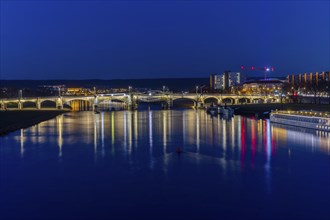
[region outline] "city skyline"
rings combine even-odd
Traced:
[[[205,2],[195,1],[137,2],[89,1],[51,1],[47,2],[35,1],[1,1],[0,18],[0,79],[117,79],[207,77],[212,73],[220,73],[225,70],[240,71],[240,66],[274,66],[276,71],[270,76],[277,77],[302,72],[321,72],[330,70],[329,2],[319,1],[274,2],[209,1]],[[264,76],[261,72],[249,72],[250,76]]]

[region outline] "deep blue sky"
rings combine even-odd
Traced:
[[[1,79],[80,79],[97,78],[104,79],[127,78],[199,77],[207,77],[211,73],[218,73],[224,70],[239,70],[240,64],[260,66],[271,65],[275,67],[274,75],[284,75],[291,73],[323,71],[330,69],[330,58],[329,53],[330,5],[328,1],[194,1],[122,1],[118,2],[110,1],[2,1],[0,13]]]

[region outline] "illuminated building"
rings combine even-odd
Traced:
[[[246,81],[246,77],[244,73],[238,72],[225,71],[221,74],[211,74],[210,79],[210,88],[212,88],[214,90],[223,90],[227,91],[232,86],[236,86],[241,84],[245,82]]]
[[[90,91],[90,90],[85,88],[71,87],[72,88],[67,88],[66,93],[68,95],[84,95],[92,93]]]
[[[287,76],[287,82],[293,86],[308,85],[310,85],[315,84],[317,87],[321,81],[329,82],[330,75],[330,71],[325,72],[324,70],[323,72],[307,73],[295,75],[293,74]]]
[[[243,84],[243,87],[241,91],[243,94],[252,95],[260,95],[275,94],[279,94],[282,89],[283,85],[283,82],[279,80],[275,79],[269,79],[265,80],[256,80],[247,82]]]

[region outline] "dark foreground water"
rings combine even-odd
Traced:
[[[203,111],[185,110],[175,111],[109,112],[98,114],[90,112],[68,113],[30,128],[15,132],[0,138],[0,219],[124,219],[296,219],[329,219],[330,213],[330,135],[297,128],[274,125],[267,120],[259,120],[237,116],[229,121],[218,118],[211,118]],[[185,151],[179,155],[175,152],[179,146]]]

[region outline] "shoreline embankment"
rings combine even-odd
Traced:
[[[59,115],[70,111],[66,110],[9,110],[7,111],[0,111],[0,136],[2,136],[20,129],[29,127],[39,123],[53,118]]]

